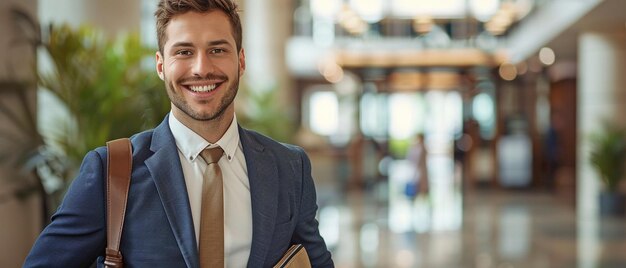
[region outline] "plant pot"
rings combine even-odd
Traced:
[[[600,207],[600,215],[605,216],[624,216],[626,213],[626,197],[624,194],[616,192],[602,192],[599,197]]]

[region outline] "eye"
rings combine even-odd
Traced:
[[[189,50],[179,50],[175,52],[176,55],[187,56],[192,55],[192,52]]]
[[[209,52],[212,54],[218,54],[226,52],[226,50],[221,48],[217,48],[213,49]]]

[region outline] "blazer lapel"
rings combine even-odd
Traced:
[[[155,153],[145,161],[154,181],[166,214],[168,220],[185,261],[187,267],[199,267],[198,252],[193,223],[186,186],[175,141],[168,124],[169,114],[162,123],[154,130],[150,149]]]
[[[277,212],[278,192],[278,170],[275,163],[274,155],[268,153],[262,145],[246,130],[239,127],[239,132],[247,167],[250,186],[251,201],[252,209],[253,231],[251,250],[248,263],[248,267],[259,267],[263,266],[271,244]]]

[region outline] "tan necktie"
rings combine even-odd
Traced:
[[[208,166],[205,172],[203,185],[202,196],[199,252],[201,268],[207,268],[224,267],[224,220],[223,197],[223,179],[221,169],[217,163],[223,154],[223,150],[219,147],[206,149],[201,153],[201,157],[205,160]]]

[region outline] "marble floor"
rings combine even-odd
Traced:
[[[547,192],[513,191],[488,189],[468,191],[461,191],[455,184],[432,186],[430,195],[411,199],[397,193],[387,183],[381,183],[367,190],[347,191],[324,185],[318,186],[318,198],[320,205],[320,230],[331,250],[337,267],[475,267],[479,268],[550,267],[578,267],[583,268],[626,267],[626,218],[604,218],[578,219],[573,206]]]

